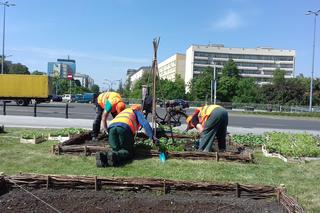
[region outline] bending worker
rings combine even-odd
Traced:
[[[104,132],[107,132],[107,118],[110,112],[112,114],[113,118],[115,118],[117,114],[118,114],[125,109],[125,105],[121,98],[120,94],[119,94],[115,92],[105,92],[100,94],[97,98],[96,107],[96,115],[93,124],[92,140],[96,140],[97,137],[100,131],[101,125],[102,122],[102,128]]]
[[[96,163],[97,167],[116,166],[121,164],[127,161],[132,159],[134,155],[134,138],[141,125],[144,128],[147,135],[155,143],[159,140],[154,137],[152,129],[148,121],[144,117],[141,111],[142,109],[141,105],[134,105],[124,110],[120,113],[111,121],[108,129],[109,135],[109,143],[112,149],[106,153],[100,152],[96,153]]]
[[[226,147],[226,136],[228,121],[228,113],[222,106],[216,105],[206,105],[196,109],[193,115],[190,115],[187,119],[187,123],[188,125],[187,130],[194,128],[200,133],[200,137],[198,151],[211,152],[213,148],[215,137],[217,137],[218,143],[219,151],[225,151]]]

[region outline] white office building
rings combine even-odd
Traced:
[[[142,78],[143,74],[147,72],[150,72],[151,71],[151,67],[141,67],[135,72],[131,72],[131,75],[126,75],[129,77],[130,85],[130,89],[133,89],[134,86],[137,81]],[[150,80],[151,82],[152,80],[152,76]]]
[[[185,75],[185,69],[186,61],[186,57],[184,54],[180,54],[178,53],[170,57],[162,62],[158,64],[159,78],[162,79],[166,79],[171,81],[175,81],[176,77],[176,75],[180,75],[180,76],[184,81]]]
[[[272,79],[274,71],[278,68],[285,71],[285,78],[293,78],[295,69],[295,50],[290,50],[276,49],[268,47],[248,48],[228,48],[223,45],[192,45],[186,50],[185,80],[186,85],[197,75],[208,66],[213,67],[215,66],[218,72],[221,72],[224,65],[229,59],[233,59],[237,66],[242,77],[253,78],[260,84],[270,83]]]
[[[85,87],[89,89],[91,89],[94,84],[94,81],[89,75],[77,73],[74,76],[74,80],[79,80],[81,84],[81,86]]]

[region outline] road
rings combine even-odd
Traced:
[[[303,130],[307,130],[320,131],[320,119],[307,119],[287,117],[274,117],[268,116],[248,115],[230,111],[229,114],[229,127],[239,127],[248,129],[253,128],[280,129]],[[37,117],[65,118],[66,107],[66,103],[42,103],[37,106]],[[91,104],[70,103],[68,105],[69,119],[88,119],[92,120],[94,118],[95,114],[94,106]],[[6,114],[10,115],[33,116],[34,112],[34,106],[17,106],[13,104],[8,103],[6,107]],[[162,108],[158,108],[158,114],[162,117],[166,111]],[[187,109],[187,114],[190,114],[194,111],[191,109]],[[3,106],[1,105],[0,109],[1,109],[0,113],[3,114]]]

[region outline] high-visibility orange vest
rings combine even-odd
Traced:
[[[219,105],[205,105],[205,106],[197,108],[198,111],[199,109],[198,118],[199,116],[199,121],[202,125],[203,127],[205,123],[212,112],[214,109],[222,107]]]
[[[111,121],[109,125],[116,123],[123,123],[127,124],[130,128],[133,135],[135,135],[138,130],[139,130],[140,126],[137,120],[136,116],[134,112],[131,108],[127,108],[121,112]]]
[[[114,105],[121,101],[122,101],[120,94],[115,92],[105,92],[103,93],[102,93],[98,96],[97,103],[104,109],[106,101],[109,100],[110,104],[111,102],[112,108],[113,109],[114,109]]]

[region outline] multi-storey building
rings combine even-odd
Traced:
[[[69,59],[57,59],[57,62],[48,62],[48,76],[51,76],[63,78],[67,78],[68,74],[68,73],[72,73],[73,77],[75,75],[76,71],[76,64],[75,60]]]
[[[263,84],[271,82],[273,76],[273,72],[278,68],[285,71],[285,78],[290,78],[294,77],[295,63],[295,50],[291,50],[275,49],[267,47],[249,48],[228,48],[223,45],[192,45],[187,49],[186,54],[185,83],[189,82],[197,75],[208,66],[213,67],[215,66],[219,74],[225,64],[229,59],[233,59],[237,66],[242,77],[255,78],[258,84]]]
[[[180,75],[180,76],[183,80],[185,77],[185,73],[186,57],[184,54],[180,54],[178,53],[170,57],[162,62],[158,64],[159,77],[162,79],[167,79],[173,81],[175,81],[176,77],[176,75]]]
[[[77,73],[74,76],[74,80],[79,80],[81,84],[81,86],[85,87],[89,89],[91,89],[94,84],[94,81],[89,75]]]
[[[134,73],[128,76],[127,74],[128,78],[129,77],[128,81],[130,81],[130,89],[133,89],[134,86],[137,81],[142,78],[143,74],[147,72],[150,72],[151,71],[151,67],[145,66],[144,67],[140,67],[140,68],[135,71],[137,72],[131,72]],[[152,78],[149,79],[152,80]]]

